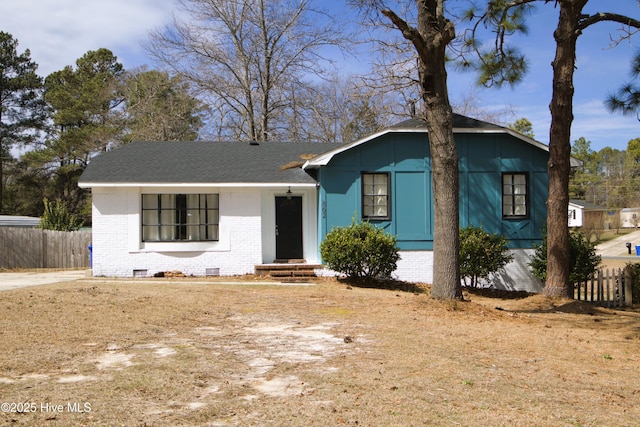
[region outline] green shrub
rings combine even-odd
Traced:
[[[479,279],[487,279],[493,274],[503,269],[505,265],[513,259],[512,255],[508,254],[508,240],[499,234],[491,234],[485,231],[481,227],[469,226],[460,231],[460,275],[464,280],[466,286],[477,287]]]
[[[48,199],[44,198],[44,212],[39,223],[38,228],[61,231],[74,231],[79,229],[83,225],[83,221],[78,218],[74,215],[69,213],[64,203],[60,200],[56,200],[55,203],[51,203]]]
[[[584,234],[578,231],[571,231],[569,234],[569,240],[570,272],[569,281],[574,284],[584,282],[594,277],[597,268],[601,261],[601,257],[596,254],[595,244],[588,241]],[[545,231],[543,237],[543,241],[540,245],[536,245],[536,251],[529,265],[532,269],[532,273],[539,279],[544,282],[546,280],[547,262],[547,236]]]
[[[344,274],[349,278],[379,278],[386,279],[391,277],[391,273],[396,269],[399,256],[395,237],[368,222],[353,220],[350,226],[333,228],[327,235],[320,246],[321,255],[323,260],[330,269]]]

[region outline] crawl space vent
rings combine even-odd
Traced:
[[[220,276],[220,268],[206,268],[205,272],[205,276]]]
[[[133,270],[133,277],[136,278],[140,278],[147,277],[148,270],[146,269],[137,269]]]

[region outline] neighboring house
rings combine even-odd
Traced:
[[[572,200],[569,201],[568,212],[568,227],[582,227],[588,224],[592,224],[597,226],[600,229],[604,228],[605,215],[607,215],[607,209],[601,206],[583,201],[584,200]]]
[[[640,225],[640,208],[624,208],[620,210],[620,226],[623,228],[638,228]]]
[[[320,263],[319,244],[332,227],[350,224],[353,218],[368,220],[397,236],[401,258],[395,275],[400,280],[431,282],[433,266],[433,207],[428,133],[424,120],[408,120],[363,139],[344,145],[312,143],[266,143],[156,142],[134,143],[101,155],[92,161],[80,179],[80,187],[93,189],[93,275],[120,276],[150,275],[160,271],[179,270],[188,275],[231,275],[253,273],[257,264],[299,260],[312,264]],[[505,128],[455,114],[454,133],[457,142],[460,168],[460,226],[477,225],[492,233],[500,233],[509,240],[514,260],[493,283],[504,289],[539,291],[543,285],[530,274],[528,264],[535,243],[539,243],[546,218],[548,148],[539,142]]]

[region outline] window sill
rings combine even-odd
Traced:
[[[184,241],[180,242],[140,242],[140,252],[203,252],[226,251],[228,249],[218,241],[206,241],[208,242],[200,241],[197,242]]]

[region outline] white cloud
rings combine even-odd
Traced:
[[[577,139],[582,137],[591,142],[591,149],[598,151],[605,147],[609,147],[621,150],[625,150],[629,140],[640,136],[640,123],[633,115],[627,116],[611,113],[605,107],[602,99],[590,99],[586,101],[574,101],[573,111],[574,117],[572,124],[570,140],[572,144]],[[533,123],[535,138],[548,145],[551,119],[550,112],[547,105],[519,105],[518,116],[527,118]]]
[[[25,49],[31,50],[31,58],[39,65],[38,74],[45,76],[68,65],[74,65],[76,60],[88,51],[103,48],[110,49],[128,69],[147,62],[140,44],[147,38],[147,32],[172,20],[173,0],[31,0],[11,1],[3,0],[0,4],[0,14],[3,18],[1,30],[10,34],[19,41],[18,52],[22,53]]]
[[[574,123],[572,129],[572,139],[576,139],[582,136],[586,139],[592,142],[591,148],[597,151],[604,147],[609,147],[621,150],[626,149],[629,140],[635,138],[640,137],[640,124],[634,115],[624,116],[618,113],[610,113],[604,105],[602,99],[590,99],[574,105]]]

